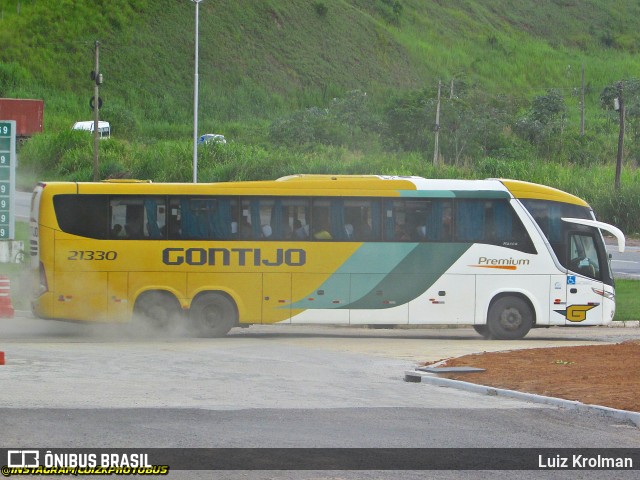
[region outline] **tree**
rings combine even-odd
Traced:
[[[618,152],[616,166],[616,188],[620,187],[620,178],[623,156],[623,143],[625,132],[629,132],[631,137],[631,141],[624,150],[629,158],[633,158],[638,161],[640,154],[638,147],[638,141],[640,138],[640,80],[636,79],[631,79],[623,81],[619,81],[609,85],[604,88],[600,95],[601,107],[619,122]],[[614,105],[617,105],[617,111],[615,111]]]
[[[566,114],[567,109],[564,98],[559,90],[555,89],[549,89],[546,94],[534,97],[531,107],[526,114],[517,121],[515,125],[515,130],[521,137],[538,146],[545,148],[548,155],[551,151],[555,134],[559,134],[561,139],[559,146],[562,147],[562,137],[564,130]]]

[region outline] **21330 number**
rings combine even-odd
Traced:
[[[81,250],[79,251],[70,251],[67,260],[78,261],[99,261],[103,260],[112,261],[117,259],[117,251],[91,251],[89,250],[85,251]]]

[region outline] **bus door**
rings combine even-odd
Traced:
[[[603,291],[602,272],[608,266],[601,263],[605,260],[598,253],[596,231],[568,231],[568,272],[566,278],[566,325],[590,325],[601,324],[603,320],[602,296],[595,292],[598,290]]]

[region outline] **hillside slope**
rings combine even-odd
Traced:
[[[491,91],[527,96],[550,87],[572,89],[578,85],[580,64],[587,64],[589,82],[595,90],[615,80],[633,75],[640,65],[633,55],[640,44],[640,35],[633,20],[640,14],[640,6],[633,0],[546,0],[541,2],[498,0],[435,0],[287,0],[204,0],[200,5],[200,83],[201,105],[203,113],[226,121],[254,116],[271,118],[281,110],[322,103],[351,89],[375,90],[420,88],[451,77],[482,85]],[[68,96],[59,111],[72,116],[84,110],[93,88],[88,73],[94,68],[93,41],[101,41],[100,64],[105,80],[101,93],[110,104],[136,111],[138,117],[184,122],[191,115],[194,57],[194,4],[188,0],[6,0],[1,4],[0,31],[0,96],[49,96],[54,91]]]

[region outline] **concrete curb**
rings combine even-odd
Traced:
[[[635,320],[637,321],[613,321],[609,326],[613,328],[617,328],[636,327],[634,328],[640,327],[640,321]]]
[[[414,371],[406,371],[404,381],[418,383],[427,383],[436,386],[454,388],[470,392],[491,396],[497,396],[535,403],[539,403],[582,412],[596,413],[600,415],[622,421],[628,421],[640,428],[640,413],[636,412],[615,409],[597,405],[585,404],[581,402],[504,389],[486,386],[462,381],[443,378],[437,376],[433,374]]]

